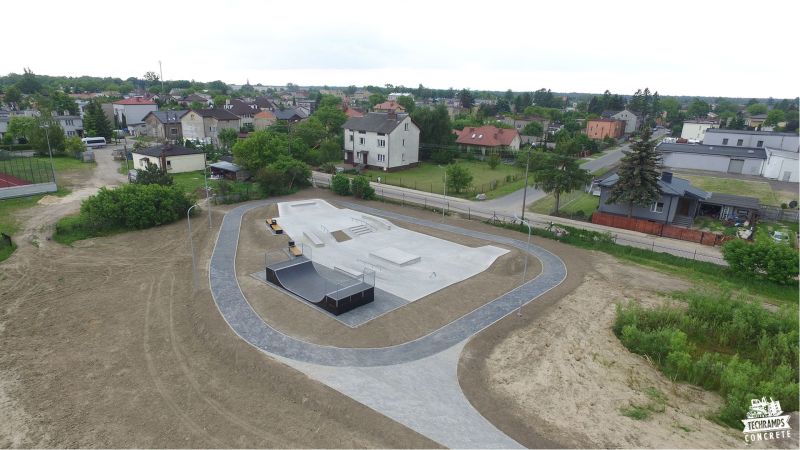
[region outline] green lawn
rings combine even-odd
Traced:
[[[472,198],[478,193],[485,193],[488,199],[502,196],[522,188],[524,184],[524,170],[507,164],[499,164],[495,169],[491,169],[487,163],[479,161],[458,161],[468,168],[473,177],[471,190],[458,194],[448,191],[448,195]],[[389,173],[376,170],[366,170],[362,173],[376,182],[379,176],[382,183],[390,185],[400,186],[427,192],[442,193],[444,186],[444,168],[434,163],[424,162],[417,167]]]
[[[754,181],[706,176],[681,174],[676,173],[676,176],[686,179],[695,186],[706,191],[745,196],[754,197],[758,198],[762,204],[771,205],[780,205],[780,198],[767,182]]]
[[[97,165],[94,163],[87,163],[70,156],[53,156],[53,165],[56,172],[67,170],[76,170],[74,169],[88,170],[92,169]],[[30,159],[41,161],[49,166],[50,163],[50,157],[35,156]]]
[[[561,195],[559,210],[560,213],[571,216],[581,211],[587,217],[599,207],[599,198],[583,191],[574,191],[570,193]],[[554,211],[555,205],[555,198],[551,193],[535,202],[529,207],[529,211],[541,214],[550,214]]]
[[[175,174],[171,174],[174,184],[189,194],[193,194],[205,187],[204,179],[202,171],[195,171]],[[264,198],[259,185],[255,183],[225,180],[225,188],[229,189],[228,194],[247,194],[251,199]],[[213,180],[208,178],[208,187],[212,189],[215,195],[225,195],[220,188],[220,180]]]

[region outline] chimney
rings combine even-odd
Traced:
[[[661,180],[666,183],[671,183],[673,174],[672,172],[662,172],[661,176]]]

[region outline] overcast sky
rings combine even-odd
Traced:
[[[162,60],[164,79],[222,80],[231,83],[323,85],[393,85],[500,90],[530,91],[545,87],[560,92],[603,92],[629,94],[646,86],[665,95],[691,95],[792,98],[798,96],[799,67],[797,54],[799,1],[672,0],[657,2],[620,0],[606,1],[387,1],[177,1],[173,0],[121,2],[58,1],[46,6],[42,1],[13,0],[2,3],[4,47],[0,56],[0,73],[5,74],[29,67],[37,74],[140,77],[148,70],[158,71],[158,61]]]

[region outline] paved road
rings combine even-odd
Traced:
[[[230,211],[224,218],[210,262],[209,281],[215,303],[228,324],[246,342],[385,415],[404,424],[443,445],[453,448],[519,448],[519,444],[498,430],[475,410],[464,396],[458,384],[457,371],[458,360],[463,346],[470,337],[560,284],[567,275],[567,268],[559,257],[540,247],[517,240],[424,220],[354,204],[344,203],[346,207],[389,219],[400,220],[511,246],[530,253],[542,262],[541,275],[423,337],[398,345],[380,348],[341,348],[313,344],[281,333],[263,321],[251,307],[238,285],[235,268],[235,259],[242,217],[247,211],[275,202],[269,200],[245,204]]]

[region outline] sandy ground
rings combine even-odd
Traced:
[[[277,207],[273,205],[248,212],[244,217],[241,229],[236,268],[241,288],[250,303],[266,322],[283,332],[311,342],[342,347],[378,347],[398,344],[424,335],[467,313],[517,286],[522,280],[524,261],[523,253],[514,249],[500,258],[487,270],[477,275],[411,303],[356,328],[347,327],[325,313],[251,277],[253,273],[264,269],[264,252],[286,248],[289,238],[281,234],[274,236],[267,232],[264,220],[268,217],[276,217]],[[482,240],[464,237],[403,222],[396,222],[399,226],[469,246],[496,245]],[[541,270],[538,260],[529,257],[527,279],[535,277]],[[400,212],[414,211],[407,208]]]
[[[68,197],[50,205],[43,204],[24,212],[23,239],[16,238],[20,249],[0,265],[0,392],[0,447],[436,447],[435,443],[298,372],[266,357],[235,336],[218,312],[208,290],[192,291],[190,258],[185,221],[158,228],[77,242],[72,248],[47,240],[57,217],[78,209],[79,199],[92,194],[104,177],[115,178],[116,164],[111,175],[95,173]],[[198,218],[194,238],[204,272],[217,228],[209,232],[203,219]],[[213,222],[218,226],[222,217],[218,212]]]
[[[671,382],[644,358],[628,352],[611,331],[617,303],[635,299],[645,305],[654,306],[668,300],[658,292],[692,288],[686,282],[648,270],[618,262],[607,255],[592,254],[592,267],[579,287],[556,304],[536,310],[532,321],[517,326],[500,324],[493,332],[480,335],[467,346],[459,373],[462,384],[471,401],[507,433],[524,444],[532,446],[539,444],[534,438],[538,432],[554,439],[553,446],[625,448],[746,448],[741,431],[718,425],[707,419],[724,403],[721,397],[688,384]],[[632,405],[661,407],[652,398],[653,389],[664,395],[663,412],[655,412],[648,420],[635,420],[622,415],[620,409]],[[778,444],[788,448],[796,447],[797,441],[784,440]]]

